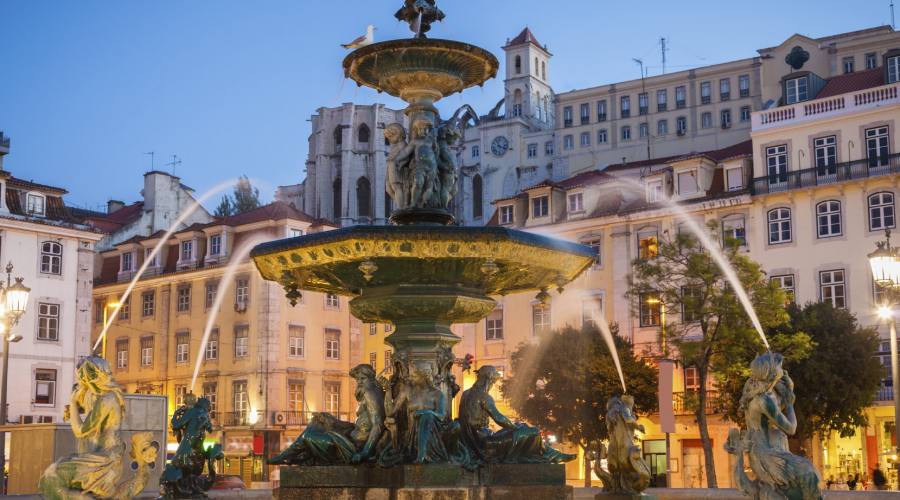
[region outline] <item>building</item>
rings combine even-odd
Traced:
[[[100,253],[102,262],[94,288],[94,338],[98,338],[105,322],[110,323],[104,356],[113,364],[116,380],[130,392],[168,395],[170,416],[189,392],[210,398],[215,429],[210,437],[223,443],[226,455],[225,473],[242,475],[246,481],[265,480],[264,460],[295,440],[314,411],[327,411],[350,421],[355,410],[354,385],[347,373],[360,360],[359,325],[350,316],[347,298],[308,292],[292,307],[277,284],[263,280],[247,256],[250,249],[260,242],[326,230],[330,227],[283,202],[275,202],[248,212],[189,226],[175,233],[138,282],[128,299],[122,296],[151,248],[157,244],[160,233],[129,238]],[[198,380],[190,385],[197,360],[200,364]],[[200,346],[207,327],[210,333],[204,349]],[[222,306],[215,311],[217,298]]]
[[[31,289],[26,312],[10,333],[22,339],[9,345],[8,422],[20,423],[63,422],[64,409],[69,402],[69,388],[73,386],[76,362],[90,354],[90,308],[95,246],[103,235],[75,219],[62,201],[67,190],[18,178],[2,168],[3,157],[9,153],[10,139],[0,132],[0,254],[4,267],[9,263],[15,265],[12,278],[23,278],[25,285]]]

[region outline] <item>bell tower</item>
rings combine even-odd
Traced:
[[[508,41],[503,48],[506,56],[506,76],[505,80],[506,118],[522,117],[542,129],[554,126],[553,91],[549,83],[549,65],[552,55],[545,45],[541,45],[527,26],[519,35]]]

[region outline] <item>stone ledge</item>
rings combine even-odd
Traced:
[[[297,488],[279,488],[273,496],[279,500],[523,500],[573,500],[573,487],[565,485],[540,485],[538,486],[498,486],[430,488],[337,488],[319,487]]]

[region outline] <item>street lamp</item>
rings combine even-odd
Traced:
[[[12,285],[12,276],[13,266],[11,262],[6,266],[7,278],[5,288],[0,281],[0,328],[0,333],[3,339],[3,357],[2,380],[0,384],[0,426],[5,426],[7,422],[7,397],[10,343],[22,341],[22,336],[14,335],[11,331],[26,311],[30,289],[23,284],[23,278],[18,277]],[[2,474],[2,491],[6,493],[5,466],[6,459],[5,454],[6,435],[5,430],[0,430],[0,474]]]
[[[879,308],[878,313],[881,318],[889,321],[890,335],[891,377],[895,416],[895,424],[900,418],[900,390],[898,390],[898,381],[900,381],[900,365],[898,365],[898,351],[896,325],[892,309],[897,302],[897,295],[900,291],[900,253],[896,247],[891,247],[890,240],[890,231],[886,230],[886,241],[877,243],[877,249],[868,256],[869,261],[875,283],[884,290],[886,301]],[[896,449],[900,452],[900,443]]]

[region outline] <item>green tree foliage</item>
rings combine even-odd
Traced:
[[[705,467],[708,488],[717,488],[712,445],[709,434],[706,408],[717,408],[720,402],[711,400],[706,388],[711,377],[715,379],[738,377],[746,368],[748,355],[764,349],[760,338],[723,272],[694,236],[680,230],[678,235],[666,235],[658,241],[656,257],[635,260],[631,287],[626,295],[631,298],[636,314],[641,315],[641,304],[645,303],[644,314],[659,318],[665,325],[666,344],[674,357],[683,365],[697,368],[700,389],[693,401],[686,401],[694,411],[704,451]],[[722,251],[747,292],[764,328],[774,327],[787,321],[785,293],[767,280],[758,263],[747,257],[736,240],[728,239],[724,243]],[[717,222],[711,222],[709,226],[713,241],[723,241]],[[795,343],[802,344],[802,337],[796,336]],[[647,303],[658,302],[659,306],[648,307]],[[788,354],[801,349],[791,349]]]
[[[259,189],[252,186],[247,175],[240,177],[234,188],[231,196],[227,195],[223,196],[221,201],[215,211],[215,216],[222,217],[236,215],[252,210],[261,206],[259,195]]]
[[[231,198],[226,193],[222,198],[219,204],[215,210],[214,215],[218,217],[225,217],[229,216],[234,215],[234,207],[231,202]]]
[[[607,399],[623,391],[611,356],[598,329],[592,325],[579,329],[568,327],[542,335],[537,343],[521,344],[512,355],[512,374],[502,381],[501,392],[510,406],[520,417],[545,431],[551,432],[565,441],[576,444],[585,450],[591,443],[608,438],[605,420]],[[635,397],[635,412],[642,414],[653,413],[657,407],[657,371],[635,356],[630,343],[617,335],[618,328],[613,324],[612,330],[621,361],[628,393]]]

